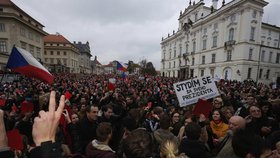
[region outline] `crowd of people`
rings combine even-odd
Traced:
[[[60,158],[64,157],[75,158],[180,158],[215,158],[243,158],[247,157],[256,158],[280,158],[280,87],[247,81],[242,82],[222,80],[215,82],[221,96],[206,100],[213,106],[209,116],[202,114],[197,115],[192,112],[196,104],[180,107],[172,84],[179,82],[178,78],[168,78],[157,76],[145,76],[129,75],[124,78],[114,74],[102,75],[70,74],[55,74],[56,78],[53,84],[49,85],[35,79],[21,77],[11,82],[0,83],[0,157],[20,157],[24,158],[47,157]],[[24,145],[21,149],[9,146],[8,133],[15,130],[19,131],[21,138],[18,142]],[[116,82],[113,84],[108,81],[113,78]]]

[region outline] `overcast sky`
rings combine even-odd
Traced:
[[[159,71],[161,55],[160,44],[162,36],[165,37],[174,30],[178,30],[178,19],[180,11],[188,6],[190,0],[43,0],[11,0],[27,13],[45,26],[44,30],[50,34],[60,33],[71,42],[76,41],[80,41],[84,43],[87,41],[90,43],[92,57],[97,56],[99,61],[103,64],[107,64],[113,60],[118,60],[123,62],[127,62],[132,59],[136,63],[145,58],[153,63],[157,70]],[[270,3],[265,8],[265,12],[263,21],[275,25],[280,26],[279,10],[280,6],[280,0],[265,0]],[[207,6],[212,5],[212,0],[204,0]],[[219,0],[218,6],[221,6],[222,0]],[[226,0],[226,3],[230,1]]]

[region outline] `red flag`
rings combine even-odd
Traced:
[[[18,129],[12,129],[14,130],[7,131],[8,142],[8,146],[12,149],[15,150],[23,150],[24,146],[23,145],[23,140],[21,135],[20,134]]]
[[[68,91],[66,91],[65,94],[64,94],[66,99],[70,100],[72,96],[72,94]]]
[[[6,99],[0,99],[0,107],[5,105],[6,101]]]
[[[199,99],[193,111],[193,114],[197,116],[200,116],[200,114],[204,114],[207,119],[209,115],[213,108],[212,103],[208,102],[207,100]]]
[[[12,109],[15,113],[17,110],[17,108],[15,104],[13,104]]]
[[[25,100],[25,102],[24,100],[21,104],[21,113],[23,113],[32,112],[34,108],[34,107],[33,103]]]
[[[116,79],[115,78],[111,78],[109,79],[108,88],[110,90],[115,90],[116,86],[115,88]]]
[[[27,51],[23,49],[17,47],[13,47],[13,48],[8,60],[7,65],[6,67],[11,69],[12,70],[28,77],[31,77],[36,78],[48,83],[48,84],[52,84],[54,79],[54,76],[36,59]]]

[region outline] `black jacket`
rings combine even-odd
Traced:
[[[212,158],[212,155],[208,152],[206,147],[203,143],[196,140],[190,140],[186,138],[184,138],[181,143],[179,149],[180,153],[185,153],[188,157],[193,158]]]
[[[85,119],[80,120],[77,124],[76,128],[78,137],[77,140],[78,145],[80,148],[78,149],[78,153],[85,154],[85,150],[88,144],[94,139],[96,139],[96,131],[99,121],[100,120],[97,120],[93,122],[89,121],[87,117],[83,118]]]

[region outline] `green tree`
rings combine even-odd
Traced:
[[[157,73],[154,67],[152,62],[147,62],[147,61],[145,58],[144,60],[140,61],[141,70],[140,71],[142,75],[150,75],[155,76]]]
[[[129,59],[127,66],[128,64],[127,70],[129,73],[130,74],[134,72],[135,67],[134,66],[134,62],[130,60]]]

